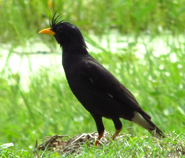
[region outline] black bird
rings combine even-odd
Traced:
[[[158,138],[165,137],[163,132],[151,121],[151,117],[144,111],[142,109],[133,95],[106,69],[88,53],[86,44],[82,35],[79,29],[74,25],[70,23],[63,21],[59,20],[60,16],[54,15],[50,24],[50,28],[42,30],[38,33],[48,34],[53,35],[62,48],[63,49],[62,58],[62,62],[67,80],[70,87],[73,93],[83,106],[88,110],[95,120],[99,135],[97,141],[95,142],[96,146],[99,142],[99,140],[103,137],[104,131],[104,126],[102,121],[102,117],[108,118],[113,120],[116,130],[112,138],[114,139],[120,132],[122,128],[121,118],[134,122],[147,130],[154,136]]]

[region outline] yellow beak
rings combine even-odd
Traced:
[[[47,28],[49,29],[44,29],[39,32],[40,33],[44,34],[55,35],[55,32],[50,29],[52,28]]]

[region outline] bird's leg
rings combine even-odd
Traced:
[[[99,135],[96,141],[95,142],[95,146],[97,146],[98,145],[100,140],[103,136],[104,135],[104,131],[100,134]]]
[[[115,140],[116,136],[121,132],[122,128],[122,126],[119,130],[118,128],[114,134],[113,133],[112,139]]]
[[[104,126],[102,121],[102,117],[101,116],[93,115],[92,115],[95,121],[98,131],[99,136],[98,137],[95,143],[95,146],[97,146],[100,140],[103,136],[104,132]]]
[[[113,134],[112,139],[115,140],[116,136],[121,132],[122,128],[122,124],[120,120],[118,119],[120,118],[115,118],[113,119],[112,119],[114,123],[116,130],[117,131]]]

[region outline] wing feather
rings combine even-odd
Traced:
[[[95,86],[99,89],[107,94],[107,93],[113,96],[113,98],[122,103],[130,106],[136,111],[143,115],[149,119],[151,119],[151,117],[145,112],[142,109],[135,98],[128,89],[121,84],[111,73],[95,60],[92,58],[89,60],[84,60],[84,62],[82,66],[83,72],[85,77],[92,80],[94,85]]]

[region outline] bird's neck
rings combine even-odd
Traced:
[[[66,44],[68,45],[63,45],[62,47],[64,56],[65,54],[69,54],[72,55],[76,54],[81,55],[79,54],[84,55],[88,54],[87,48],[86,45],[72,44]]]
[[[78,46],[80,47],[75,46],[77,47],[70,46],[72,47],[62,47],[62,61],[63,65],[70,65],[75,63],[79,61],[81,60],[79,59],[86,57],[84,56],[88,55],[88,52],[86,48],[87,47]]]

